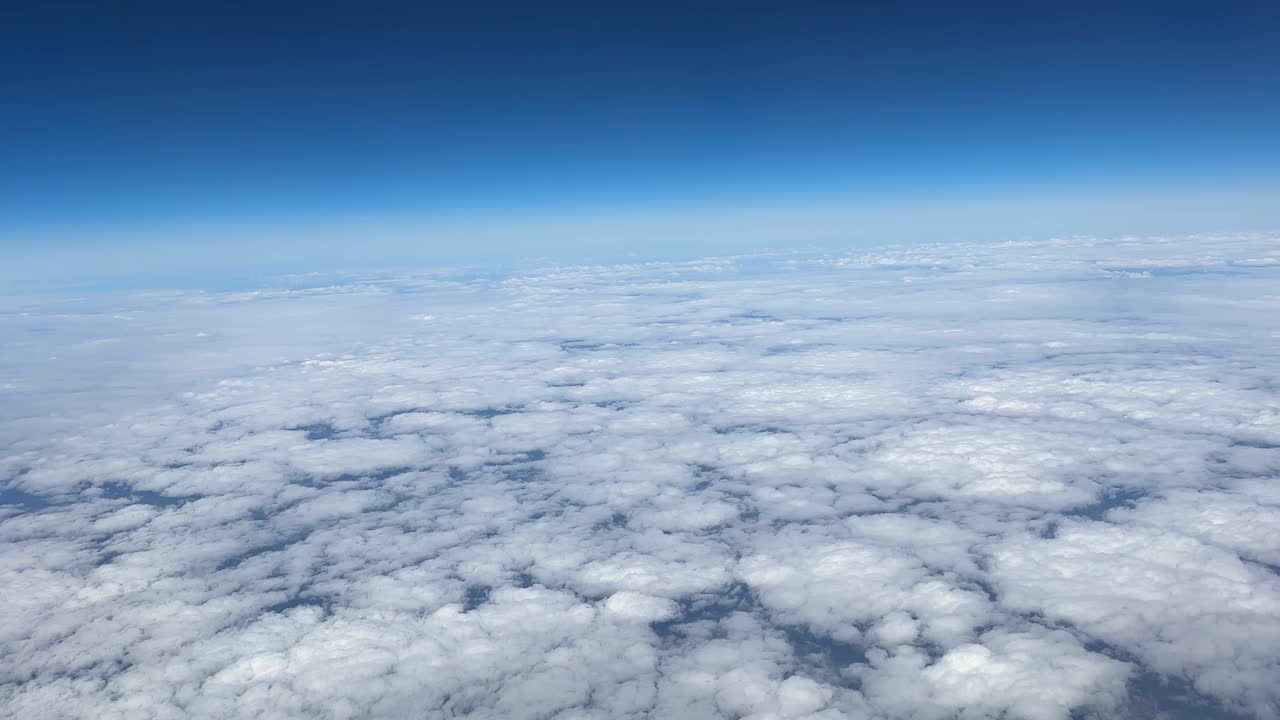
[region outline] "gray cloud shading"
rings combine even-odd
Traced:
[[[844,256],[773,255],[625,266],[551,268],[499,280],[458,277],[358,277],[276,291],[5,299],[0,385],[0,708],[16,718],[411,717],[542,718],[1280,718],[1280,238],[1236,236],[909,247]]]

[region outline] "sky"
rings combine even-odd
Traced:
[[[0,718],[370,720],[1280,720],[1280,12],[1273,3],[335,3],[7,2],[0,17]]]
[[[0,242],[6,282],[33,288],[114,281],[131,286],[229,282],[235,275],[385,266],[672,258],[767,248],[848,247],[872,243],[1028,239],[1068,235],[1267,230],[1280,224],[1280,13],[1273,3],[785,3],[386,3],[52,3],[12,3],[0,28]]]

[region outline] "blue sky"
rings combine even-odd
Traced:
[[[54,4],[12,10],[0,37],[0,71],[6,98],[0,110],[0,243],[26,281],[55,282],[133,266],[143,280],[179,270],[313,269],[350,263],[487,261],[548,256],[571,260],[884,241],[940,240],[938,226],[962,240],[1064,234],[1268,229],[1280,224],[1280,132],[1280,12],[1264,3],[1073,4],[1064,6],[815,3],[802,8],[781,3],[620,4],[605,10],[585,4],[382,4],[378,8],[323,2],[225,7],[221,4]]]
[[[384,3],[50,0],[0,9],[0,651],[0,716],[27,720],[116,717],[618,718],[828,720],[1179,718],[1280,720],[1280,219],[1280,9],[1259,3],[655,3]],[[806,251],[678,261],[762,249]]]

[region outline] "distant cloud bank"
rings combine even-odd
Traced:
[[[301,289],[5,301],[0,382],[0,708],[18,718],[917,718],[1229,717],[1280,718],[1280,237],[1256,235],[919,246],[838,256],[768,255],[677,263],[551,268],[498,280],[374,276]]]

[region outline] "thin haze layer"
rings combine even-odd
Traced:
[[[9,717],[944,718],[1277,717],[1280,713],[1280,238],[1252,236],[918,247],[841,257],[768,256],[673,264],[554,269],[498,281],[437,278],[356,278],[331,286],[232,294],[171,293],[94,299],[16,300],[0,319],[5,342],[0,381],[0,540],[0,701]]]

